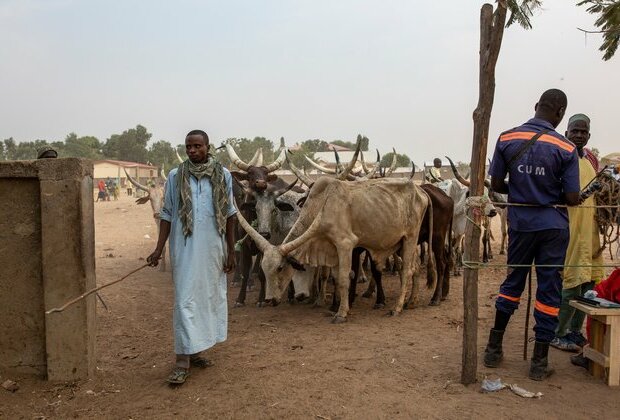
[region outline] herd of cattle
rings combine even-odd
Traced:
[[[381,168],[379,154],[374,165],[367,164],[360,149],[362,138],[358,136],[357,148],[350,162],[343,166],[336,151],[336,164],[332,167],[321,165],[306,157],[307,162],[323,175],[315,179],[292,164],[289,150],[283,147],[274,163],[263,164],[262,150],[258,150],[250,161],[246,162],[239,158],[232,146],[226,146],[230,160],[237,170],[230,170],[235,180],[233,188],[238,212],[238,228],[236,234],[237,267],[234,280],[240,287],[236,305],[244,305],[249,280],[258,279],[260,283],[258,305],[278,304],[286,290],[290,300],[308,300],[320,305],[326,304],[327,286],[333,281],[332,307],[335,323],[344,322],[356,296],[356,285],[369,269],[372,274],[365,296],[369,297],[376,287],[376,308],[384,308],[385,300],[382,284],[382,273],[388,267],[400,274],[400,292],[390,314],[397,314],[416,301],[421,267],[426,259],[428,288],[435,287],[430,305],[437,305],[448,296],[450,271],[460,275],[469,181],[461,176],[451,160],[454,179],[419,185],[413,181],[414,168],[408,178],[390,178],[396,166],[396,152],[390,168]],[[502,221],[502,254],[505,248],[506,211],[489,204],[483,210],[483,259],[491,259],[489,219],[499,213]],[[156,223],[163,203],[163,186],[146,187],[127,175],[132,185],[148,194],[137,203],[150,201]],[[274,173],[286,162],[296,179],[289,185]],[[491,202],[502,202],[506,198],[491,192]],[[408,297],[408,284],[411,279],[412,287]]]

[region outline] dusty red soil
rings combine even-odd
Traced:
[[[173,361],[171,324],[172,296],[171,273],[148,268],[123,282],[101,292],[110,310],[98,303],[97,350],[97,370],[93,379],[76,383],[52,383],[33,377],[12,377],[21,387],[13,394],[0,388],[0,418],[168,418],[174,416],[190,418],[304,418],[312,419],[382,418],[617,418],[620,407],[620,390],[609,388],[569,362],[569,354],[552,350],[550,358],[558,373],[547,381],[540,383],[527,379],[528,362],[522,360],[524,307],[513,320],[505,340],[505,362],[501,368],[493,370],[478,366],[479,378],[498,374],[503,380],[545,394],[540,400],[523,399],[506,390],[492,394],[481,394],[479,383],[468,387],[459,384],[461,359],[462,321],[462,277],[453,278],[449,299],[437,307],[426,306],[431,292],[422,289],[422,305],[397,317],[385,317],[386,310],[373,310],[371,300],[358,298],[346,324],[332,325],[326,309],[302,305],[255,308],[257,292],[251,292],[245,308],[232,308],[237,289],[229,289],[230,315],[229,340],[208,351],[216,366],[195,371],[184,386],[173,390],[164,383]],[[156,232],[149,206],[138,206],[124,196],[119,202],[95,203],[97,270],[97,284],[105,284],[140,266],[155,246]],[[479,352],[483,349],[493,316],[493,300],[504,272],[501,268],[481,271],[480,292]],[[386,280],[388,305],[393,304],[398,282],[389,276]],[[505,262],[504,256],[496,256],[495,263]]]

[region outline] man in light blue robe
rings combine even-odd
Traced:
[[[174,343],[177,362],[167,381],[172,384],[183,384],[189,374],[190,366],[206,367],[212,364],[199,353],[227,339],[227,285],[226,274],[235,268],[233,227],[235,210],[233,198],[231,173],[208,154],[209,142],[207,134],[199,129],[189,132],[185,141],[188,160],[170,172],[168,176],[163,207],[160,214],[160,232],[156,249],[146,260],[156,267],[166,241],[169,236],[175,302],[173,315]]]

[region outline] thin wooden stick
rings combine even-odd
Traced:
[[[46,314],[49,314],[57,312],[62,312],[68,307],[72,305],[90,295],[102,289],[112,285],[118,283],[133,274],[151,265],[148,263],[132,271],[119,279],[106,284],[95,288],[90,290],[75,298],[67,302],[62,306],[58,308],[54,308],[47,311],[46,310]]]
[[[523,360],[527,360],[528,347],[529,335],[529,322],[531,306],[532,290],[532,268],[530,267],[528,275],[528,297],[526,313],[525,324],[524,338],[523,353]]]

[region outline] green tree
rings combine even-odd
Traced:
[[[146,163],[148,155],[147,144],[152,135],[143,125],[137,125],[136,128],[129,129],[120,134],[114,134],[108,139],[103,147],[103,153],[106,158],[112,159]]]
[[[603,59],[607,61],[612,58],[617,50],[620,43],[620,1],[602,0],[583,0],[578,2],[578,6],[586,6],[589,13],[598,15],[595,25],[600,31],[583,31],[587,33],[603,33],[603,41],[598,50],[604,52]]]
[[[42,147],[49,145],[48,141],[39,139],[34,141],[28,141],[17,143],[11,160],[29,160],[36,159],[37,155],[37,150]]]
[[[405,154],[397,154],[397,167],[408,167],[411,163],[411,159]],[[382,156],[381,161],[381,166],[386,168],[391,166],[394,153],[390,152]]]
[[[340,146],[345,147],[351,150],[355,150],[357,142],[357,139],[355,142],[351,142],[340,140],[334,140],[330,142],[332,144]],[[369,139],[365,136],[358,135],[358,139],[360,136],[362,140],[361,145],[361,150],[364,151],[368,151],[369,149]]]
[[[159,167],[163,167],[166,173],[167,173],[173,168],[178,166],[178,161],[176,155],[175,150],[169,142],[161,140],[152,144],[149,149],[148,154],[148,160],[151,164]]]
[[[4,159],[7,160],[15,160],[17,146],[15,140],[11,137],[3,141]]]
[[[594,147],[590,148],[589,147],[590,152],[598,159],[600,159],[600,152],[598,148]]]
[[[291,159],[294,165],[300,168],[307,164],[304,155],[310,158],[314,158],[314,153],[319,152],[328,151],[328,142],[318,139],[310,139],[303,142],[299,144],[299,150],[294,151],[290,156]],[[288,168],[288,164],[285,163],[285,167]]]
[[[78,137],[77,134],[72,132],[66,136],[62,149],[56,151],[63,157],[73,157],[89,159],[101,159],[103,155],[101,150],[103,146],[101,142],[94,136],[88,136]],[[57,144],[55,142],[52,147]]]

